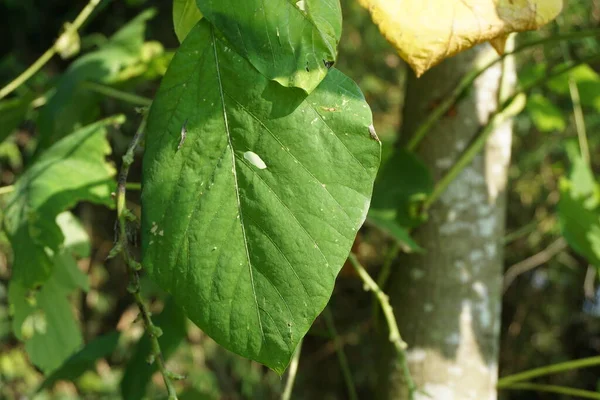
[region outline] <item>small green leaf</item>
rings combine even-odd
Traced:
[[[93,369],[97,360],[106,357],[112,353],[116,347],[120,336],[120,332],[111,332],[111,333],[98,337],[87,344],[79,351],[69,358],[57,369],[46,378],[38,388],[36,392],[51,388],[58,381],[74,381],[87,371]]]
[[[566,121],[562,111],[549,100],[541,94],[534,94],[528,97],[527,102],[526,109],[536,128],[541,132],[551,132],[555,131],[562,132],[566,129]]]
[[[174,0],[173,5],[173,19],[175,34],[181,44],[189,32],[197,23],[202,18],[202,14],[196,4],[196,0]]]
[[[284,371],[297,345],[329,300],[337,275],[348,255],[358,229],[365,220],[380,156],[380,143],[370,136],[371,113],[357,85],[334,68],[310,96],[295,88],[286,88],[264,77],[219,36],[208,22],[202,20],[189,34],[172,61],[150,110],[143,166],[142,223],[143,266],[159,286],[171,294],[191,319],[216,341],[233,352],[265,364],[280,373]],[[185,125],[186,137],[182,145],[182,130]]]
[[[571,173],[568,180],[563,178],[560,183],[561,196],[558,206],[558,214],[562,233],[571,248],[584,257],[593,265],[600,269],[600,189],[595,181],[589,168],[575,150],[570,150],[569,154],[573,164]]]
[[[386,219],[390,218],[391,213],[395,213],[397,223],[404,228],[413,228],[423,223],[423,217],[420,213],[420,203],[432,192],[434,185],[433,178],[428,168],[415,154],[399,147],[388,159],[377,177],[373,194],[372,210],[385,213]]]
[[[138,343],[132,357],[128,363],[121,381],[121,392],[123,399],[134,400],[141,400],[146,393],[147,386],[150,381],[152,376],[157,370],[156,363],[148,364],[148,358],[151,354],[151,344],[147,334],[145,334]],[[177,307],[171,298],[165,304],[163,311],[153,319],[153,323],[158,327],[162,327],[163,333],[159,339],[160,346],[163,357],[167,360],[174,352],[177,348],[187,332],[187,318],[181,309]]]
[[[114,185],[113,176],[116,170],[104,160],[111,150],[106,138],[106,129],[107,125],[124,121],[119,117],[114,117],[85,127],[64,138],[49,149],[21,176],[15,185],[15,189],[7,201],[4,223],[4,228],[13,248],[14,258],[12,270],[12,281],[18,281],[27,290],[44,283],[51,274],[55,255],[59,253],[64,237],[56,220],[58,214],[84,200],[112,206],[111,192]]]
[[[298,87],[309,93],[317,87],[337,58],[337,47],[341,34],[342,21],[341,8],[338,0],[254,0],[196,0],[198,7],[204,15],[223,35],[234,48],[268,79],[274,80],[287,87]]]
[[[583,64],[550,80],[547,84],[547,87],[554,92],[566,97],[570,95],[569,81],[571,80],[577,84],[580,100],[582,105],[593,108],[600,112],[600,75],[587,64]]]
[[[366,220],[378,228],[387,233],[392,237],[402,246],[404,251],[409,253],[414,252],[420,253],[424,251],[412,238],[408,230],[400,225],[397,221],[396,211],[387,211],[374,209],[370,209]]]

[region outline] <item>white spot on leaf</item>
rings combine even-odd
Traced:
[[[259,157],[256,153],[249,151],[248,151],[244,153],[244,158],[252,164],[252,165],[261,170],[267,168],[267,166],[260,156]]]

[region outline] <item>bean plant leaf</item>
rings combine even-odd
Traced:
[[[600,188],[593,178],[592,172],[575,150],[571,149],[570,156],[573,164],[569,179],[562,179],[560,183],[561,195],[558,207],[558,214],[562,233],[571,248],[585,258],[593,265],[600,269]]]
[[[156,96],[149,115],[143,169],[142,220],[143,265],[158,284],[173,296],[189,318],[220,344],[234,352],[265,364],[280,373],[284,371],[297,345],[330,298],[336,276],[347,257],[358,229],[365,220],[380,156],[380,143],[370,136],[371,112],[358,87],[339,71],[332,69],[316,90],[309,96],[299,89],[286,88],[260,74],[207,22],[202,20],[189,34],[175,56]]]
[[[146,389],[153,375],[157,370],[156,363],[148,364],[148,358],[151,354],[151,343],[146,333],[140,340],[135,348],[134,353],[126,368],[120,385],[122,398],[130,400],[139,400],[143,399],[146,393]],[[162,312],[153,319],[153,323],[161,329],[163,333],[158,340],[163,357],[167,360],[175,351],[187,333],[187,317],[179,307],[170,298],[166,303]]]
[[[118,343],[120,336],[120,332],[111,332],[111,333],[98,337],[87,344],[79,351],[69,358],[57,369],[48,376],[37,389],[38,392],[51,387],[58,381],[63,380],[74,381],[87,371],[93,369],[97,360],[108,356],[114,351]]]
[[[222,34],[236,50],[267,78],[274,80],[287,87],[298,87],[309,93],[317,87],[337,58],[337,46],[341,35],[342,19],[339,0],[203,0],[195,0],[202,13]]]
[[[72,207],[80,201],[89,201],[112,206],[111,192],[114,186],[113,176],[116,170],[104,159],[112,151],[106,139],[106,125],[123,122],[123,117],[113,117],[87,126],[62,139],[46,151],[18,180],[14,190],[7,202],[4,223],[4,228],[11,243],[14,255],[12,271],[12,281],[17,281],[27,289],[31,289],[45,282],[51,275],[55,257],[64,241],[64,236],[56,222],[56,218],[59,213]]]
[[[359,0],[359,3],[369,10],[373,19],[382,33],[396,48],[403,59],[408,62],[418,76],[444,59],[484,42],[489,41],[502,54],[508,34],[535,29],[553,20],[562,10],[563,0],[374,0]]]
[[[183,41],[189,32],[197,23],[202,18],[202,14],[196,4],[196,0],[174,0],[173,5],[173,20],[175,33],[180,43]]]

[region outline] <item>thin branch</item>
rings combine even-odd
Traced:
[[[290,364],[288,376],[285,387],[284,391],[281,398],[283,400],[291,400],[291,397],[297,373],[300,357],[302,345],[302,339],[297,347],[293,357]]]
[[[596,296],[596,292],[595,283],[597,272],[596,267],[592,265],[588,265],[585,278],[583,287],[584,289],[584,293],[587,299],[594,299]]]
[[[561,372],[570,371],[578,369],[596,366],[600,365],[600,356],[593,357],[559,363],[546,366],[507,376],[500,379],[497,384],[497,389],[502,389],[508,386],[513,386],[514,383],[525,381],[544,376]]]
[[[347,387],[349,398],[352,400],[358,400],[358,398],[352,376],[346,356],[343,349],[343,345],[340,340],[335,326],[332,314],[329,308],[326,308],[323,312],[324,319],[332,337],[334,342],[341,370]]]
[[[508,268],[504,276],[503,289],[503,293],[505,293],[513,282],[518,276],[546,263],[566,248],[567,248],[567,242],[561,237],[552,243],[543,250],[532,256],[515,264]]]
[[[596,399],[600,400],[600,393],[579,389],[561,386],[529,383],[517,383],[501,388],[504,390],[525,390],[561,394],[569,396],[574,399],[575,397],[589,399]]]
[[[131,190],[137,191],[141,190],[141,183],[137,182],[127,182],[126,185],[126,189]],[[9,186],[0,187],[0,196],[11,193],[15,190],[15,186],[13,185],[7,185]]]
[[[537,87],[551,79],[567,72],[580,65],[596,61],[600,58],[600,54],[594,54],[592,56],[554,68],[549,74],[534,81],[526,85],[504,101],[497,111],[492,114],[489,121],[473,139],[465,151],[462,153],[457,161],[443,177],[435,185],[431,194],[426,200],[423,205],[423,211],[425,212],[439,199],[446,189],[483,148],[490,134],[498,127],[508,120],[512,118],[521,111],[525,100],[524,95],[534,88]]]
[[[28,68],[16,78],[0,90],[0,99],[5,97],[29,79],[36,73],[57,53],[58,49],[57,45],[61,37],[67,37],[77,32],[89,17],[101,1],[102,0],[91,0],[71,24],[65,24],[65,30],[48,50],[44,53]]]
[[[145,328],[151,343],[151,352],[150,361],[156,362],[163,379],[168,392],[169,400],[177,400],[176,390],[171,380],[173,374],[168,371],[161,351],[158,339],[162,333],[159,327],[155,326],[151,320],[150,313],[140,293],[140,284],[139,271],[141,268],[141,264],[134,260],[130,253],[126,230],[126,225],[132,214],[126,207],[126,183],[130,167],[133,163],[134,159],[134,153],[143,136],[146,125],[147,118],[147,114],[144,114],[142,121],[127,151],[123,157],[123,163],[119,174],[116,200],[119,235],[117,245],[126,263],[130,281],[128,289],[133,296],[138,307],[144,323]]]
[[[380,288],[360,263],[354,254],[350,253],[349,258],[350,262],[360,277],[364,284],[366,289],[372,291],[378,299],[389,329],[389,339],[395,348],[398,354],[406,383],[409,393],[409,399],[413,400],[417,389],[416,385],[411,375],[408,365],[406,353],[407,345],[402,339],[400,333],[396,319],[388,297]]]
[[[130,93],[119,90],[112,87],[92,82],[87,81],[82,83],[82,88],[110,97],[138,106],[146,107],[150,106],[152,101],[145,97]]]
[[[429,114],[426,120],[420,125],[412,136],[407,146],[408,151],[415,151],[422,140],[433,127],[453,106],[457,101],[472,85],[479,76],[488,69],[505,58],[523,51],[529,48],[540,45],[578,39],[582,39],[596,36],[600,36],[600,30],[596,29],[572,33],[552,36],[524,44],[495,58],[480,68],[475,70],[464,76],[460,82],[455,88],[433,112]]]

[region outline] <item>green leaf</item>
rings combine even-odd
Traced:
[[[3,142],[19,125],[25,117],[26,114],[29,109],[30,104],[33,99],[33,95],[26,95],[21,97],[7,100],[0,101],[0,142]]]
[[[119,72],[127,67],[139,62],[142,55],[146,22],[157,13],[150,8],[139,15],[118,31],[104,44],[96,51],[83,55],[73,62],[57,82],[55,91],[41,111],[39,116],[38,125],[40,132],[38,151],[44,150],[63,137],[71,133],[74,129],[97,120],[100,114],[98,106],[99,95],[84,88],[82,84],[86,81],[102,83],[109,83],[118,76]]]
[[[561,179],[560,186],[561,196],[558,206],[558,213],[562,234],[571,248],[584,257],[593,265],[600,269],[600,189],[594,179],[591,171],[576,151],[571,149],[569,153],[573,164],[569,179]]]
[[[37,392],[47,389],[52,388],[57,381],[74,381],[87,371],[94,368],[97,360],[109,356],[116,348],[120,336],[120,332],[111,332],[111,333],[101,336],[88,343],[79,351],[65,361],[62,365],[46,378],[38,388]]]
[[[528,97],[527,102],[526,109],[536,128],[541,132],[551,132],[555,131],[562,132],[566,129],[566,121],[562,111],[543,95],[539,94],[534,94]]]
[[[128,363],[121,381],[121,392],[123,399],[134,400],[141,400],[145,395],[147,386],[150,381],[152,376],[157,370],[156,363],[148,364],[148,358],[151,353],[151,344],[147,334],[145,334],[138,343],[131,359]],[[177,348],[187,332],[187,318],[181,309],[170,298],[166,303],[162,312],[155,318],[153,318],[153,323],[162,329],[163,335],[158,339],[163,357],[167,360],[174,352]]]
[[[203,20],[191,31],[172,61],[150,110],[143,166],[142,223],[143,264],[153,279],[183,307],[189,318],[220,344],[234,352],[265,364],[280,373],[284,371],[297,345],[330,298],[336,277],[347,257],[358,229],[365,220],[380,156],[380,144],[370,136],[371,113],[358,87],[339,71],[332,69],[317,89],[308,97],[301,90],[283,87],[260,74]]]
[[[587,64],[583,64],[550,80],[547,84],[549,89],[558,94],[565,96],[570,96],[569,80],[573,80],[577,84],[581,104],[588,107],[594,108],[600,112],[600,75]]]
[[[196,0],[174,0],[173,5],[173,20],[175,33],[180,43],[183,41],[189,32],[197,23],[202,18],[202,14],[196,4]]]
[[[53,275],[38,292],[31,292],[19,281],[11,281],[9,288],[9,301],[14,311],[13,320],[13,330],[18,339],[25,342],[25,348],[32,363],[47,373],[51,372],[58,367],[82,345],[82,337],[78,325],[74,318],[71,305],[67,299],[68,292]]]
[[[414,252],[420,253],[424,251],[412,238],[408,230],[400,225],[397,221],[396,211],[389,211],[374,209],[370,209],[366,220],[374,225],[379,229],[385,232],[397,241],[402,246],[404,251],[409,253]]]
[[[15,185],[15,189],[7,201],[4,223],[5,230],[13,248],[14,258],[12,270],[12,281],[19,281],[24,288],[30,289],[44,283],[51,274],[54,256],[59,253],[60,247],[64,240],[64,236],[56,222],[56,218],[59,213],[72,207],[80,201],[89,201],[112,206],[111,192],[114,187],[113,177],[115,169],[104,160],[111,150],[106,138],[107,125],[122,122],[123,117],[113,117],[85,127],[64,138],[49,149],[21,176]]]
[[[268,79],[274,80],[287,87],[298,87],[309,93],[317,87],[337,58],[337,46],[341,35],[342,19],[339,0],[259,0],[196,0],[198,7],[202,13],[225,37],[229,42],[228,47],[233,47]]]
[[[433,178],[427,166],[414,154],[399,147],[388,159],[378,175],[373,194],[373,199],[371,208],[385,214],[386,220],[390,218],[391,213],[395,213],[397,223],[403,228],[414,228],[423,222],[419,208],[422,201],[432,192],[434,185]]]

